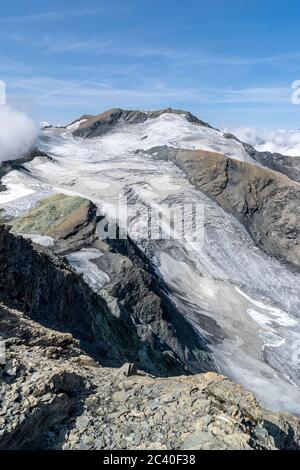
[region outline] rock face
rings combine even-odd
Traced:
[[[300,266],[300,190],[299,185],[285,176],[271,170],[231,159],[221,154],[198,150],[183,150],[167,147],[157,147],[148,151],[157,158],[172,161],[185,172],[190,182],[198,189],[217,201],[221,207],[230,212],[242,222],[258,245],[262,247],[265,251],[280,259],[287,261],[298,267]]]
[[[145,346],[139,353],[146,363],[149,355],[148,349],[150,344],[153,350],[157,352],[157,363],[161,356],[168,364],[170,360],[170,372],[174,366],[174,362],[179,359],[188,366],[186,370],[194,373],[207,370],[214,370],[214,365],[206,344],[184,319],[161,288],[159,280],[143,269],[135,266],[125,265],[107,286],[99,292],[106,300],[111,309],[118,317],[134,324],[138,334]]]
[[[179,110],[175,110],[171,108],[156,111],[144,112],[136,110],[125,110],[118,108],[107,111],[97,116],[83,115],[78,121],[80,123],[78,128],[72,133],[76,136],[86,138],[96,137],[104,134],[113,129],[116,124],[122,121],[129,123],[139,123],[144,122],[148,119],[159,117],[162,114],[166,113],[179,114],[183,114],[189,122],[191,122],[208,127],[211,127],[207,124],[200,120],[189,112]]]
[[[33,318],[65,331],[71,331],[82,341],[83,347],[89,351],[93,350],[94,356],[104,364],[114,364],[124,360],[134,360],[142,369],[157,375],[171,375],[196,372],[215,369],[206,343],[183,317],[170,300],[161,281],[150,267],[145,257],[130,239],[105,241],[98,240],[96,233],[97,222],[103,218],[98,215],[96,207],[87,200],[59,195],[45,199],[30,213],[11,222],[14,232],[22,232],[53,236],[55,238],[53,250],[34,246],[22,238],[17,238],[1,229],[0,270],[4,274],[0,282],[0,296],[12,306],[18,308],[27,313]],[[55,253],[66,253],[93,246],[102,249],[102,256],[93,262],[107,272],[111,281],[96,294],[70,267],[63,258],[57,257]],[[13,256],[6,256],[11,251]]]
[[[300,421],[291,415],[273,413],[262,408],[252,395],[226,378],[215,373],[167,378],[155,378],[137,370],[133,364],[126,364],[120,369],[103,368],[80,350],[78,342],[69,334],[58,332],[40,325],[18,311],[10,309],[0,303],[0,333],[6,349],[6,360],[0,369],[0,397],[2,405],[0,416],[0,450],[53,449],[176,449],[180,450],[197,449],[300,449]]]
[[[130,356],[132,361],[138,348],[138,339],[129,333],[131,328],[127,325],[128,335],[123,334],[125,326],[123,321],[112,316],[104,300],[95,294],[64,260],[46,252],[46,248],[34,247],[29,242],[21,237],[16,237],[11,234],[2,226],[0,230],[0,272],[2,273],[0,281],[0,299],[11,307],[16,307],[34,319],[60,330],[73,332],[74,336],[80,339],[83,347],[89,350],[93,350],[93,354],[102,362],[120,364],[126,357]]]
[[[244,147],[248,154],[255,160],[265,166],[273,170],[283,173],[291,179],[295,181],[300,182],[300,157],[295,157],[285,156],[278,153],[264,152],[257,151],[254,147],[248,144],[242,142],[234,136],[230,134],[225,133],[224,137],[235,140],[241,143]]]
[[[8,222],[12,228],[11,232],[17,234],[26,234],[48,236],[55,240],[55,244],[54,249],[56,253],[62,253],[80,249],[81,247],[89,245],[96,239],[95,230],[95,223],[97,223],[97,208],[88,200],[78,197],[69,197],[58,194],[41,201],[36,208],[15,220]]]

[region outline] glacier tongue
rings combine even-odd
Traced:
[[[183,148],[199,148],[222,153],[245,162],[251,159],[239,143],[225,138],[218,131],[187,122],[183,116],[166,114],[139,124],[121,124],[111,132],[99,138],[86,140],[73,137],[70,131],[63,129],[48,129],[43,131],[39,147],[53,157],[53,161],[44,161],[37,165],[30,163],[26,165],[28,172],[11,171],[5,178],[5,184],[10,188],[9,192],[0,193],[0,206],[8,209],[26,194],[40,194],[43,190],[83,196],[91,200],[104,212],[110,215],[120,201],[128,201],[129,233],[156,263],[157,267],[171,290],[171,295],[185,316],[209,339],[214,356],[220,371],[251,389],[268,407],[300,413],[300,362],[297,357],[300,346],[300,276],[259,250],[243,227],[231,216],[223,211],[219,206],[200,192],[195,190],[180,170],[170,163],[157,161],[136,150],[149,148],[159,145],[171,145]],[[146,202],[159,206],[163,203],[171,205],[189,203],[197,201],[205,206],[205,243],[194,250],[188,250],[184,240],[146,240],[145,226],[140,214]],[[101,286],[105,280],[90,261],[96,253],[80,252],[70,257],[70,262],[92,279],[96,287]]]

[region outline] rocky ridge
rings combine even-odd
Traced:
[[[0,232],[1,245],[0,254],[0,269],[4,274],[0,283],[0,294],[10,305],[28,313],[34,319],[42,319],[51,325],[74,333],[96,357],[104,363],[115,363],[125,358],[136,361],[139,367],[157,375],[171,375],[196,372],[215,369],[205,341],[194,330],[187,320],[185,320],[167,295],[162,281],[157,275],[138,248],[130,239],[105,241],[99,240],[96,233],[97,224],[102,218],[93,204],[83,199],[56,195],[41,202],[38,207],[19,219],[10,222],[15,232],[21,229],[28,233],[50,234],[55,237],[53,247],[40,247],[22,238],[17,238],[2,228]],[[99,254],[93,262],[99,268],[107,271],[110,281],[96,293],[75,273],[66,260],[60,256],[83,248],[92,247],[99,250]],[[9,252],[14,253],[9,257],[5,256]]]
[[[94,116],[88,115],[84,115],[76,121],[75,121],[68,127],[71,127],[78,122],[78,128],[73,131],[73,134],[78,137],[89,138],[101,136],[114,128],[118,123],[123,122],[133,124],[145,122],[148,119],[154,119],[165,113],[178,114],[184,115],[188,121],[202,126],[209,127],[210,126],[193,115],[189,112],[181,110],[176,110],[171,108],[155,111],[150,111],[146,112],[135,110],[125,110],[118,108],[107,111],[99,115]]]
[[[235,160],[221,154],[200,150],[183,150],[164,146],[151,149],[148,153],[155,158],[172,161],[185,172],[190,182],[197,188],[218,202],[221,207],[230,212],[243,223],[256,243],[268,253],[280,259],[300,267],[300,241],[299,237],[300,229],[300,192],[299,185],[284,175],[266,168]]]
[[[104,368],[81,350],[78,341],[68,334],[50,329],[28,318],[25,314],[0,304],[0,333],[5,344],[6,360],[0,367],[0,398],[2,405],[0,416],[0,450],[53,449],[110,449],[203,449],[299,449],[300,439],[300,422],[297,418],[287,414],[273,413],[262,408],[251,394],[224,377],[212,372],[198,375],[167,378],[156,378],[138,370],[133,364],[125,364],[120,368]]]
[[[284,155],[277,153],[266,152],[257,151],[252,145],[242,142],[231,134],[225,133],[224,137],[235,140],[242,144],[245,149],[250,156],[256,161],[265,166],[273,170],[284,174],[293,180],[299,183],[300,181],[300,157],[293,157]]]

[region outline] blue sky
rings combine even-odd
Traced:
[[[36,119],[59,123],[68,122],[85,113],[98,113],[110,107],[153,109],[169,106],[187,109],[216,126],[248,125],[275,128],[300,128],[300,107],[291,103],[291,85],[294,80],[300,80],[300,57],[299,34],[300,2],[296,0],[185,0],[144,0],[56,1],[15,1],[1,2],[0,33],[0,79],[6,81],[9,103],[28,112]]]

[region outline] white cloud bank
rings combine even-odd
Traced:
[[[24,114],[5,105],[0,105],[0,162],[20,158],[30,149],[38,135],[38,128],[34,121],[32,120]]]
[[[223,131],[232,133],[243,142],[250,144],[259,151],[269,151],[275,153],[280,153],[284,155],[295,156],[300,156],[300,130],[282,130],[260,129],[249,127],[237,127],[235,128],[227,128]]]

